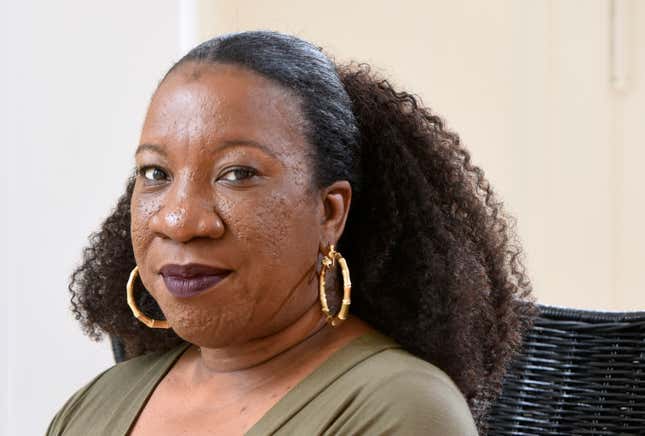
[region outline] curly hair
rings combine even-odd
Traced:
[[[352,312],[401,344],[409,352],[441,368],[452,378],[466,398],[481,434],[487,434],[486,418],[491,405],[501,390],[503,376],[537,313],[531,286],[523,265],[523,253],[515,232],[515,220],[506,213],[481,169],[471,163],[471,157],[456,134],[446,129],[443,121],[412,94],[398,91],[364,64],[337,65],[322,49],[295,37],[267,30],[224,35],[201,44],[177,62],[167,74],[185,62],[234,64],[255,71],[293,91],[299,99],[307,127],[314,184],[320,189],[336,180],[350,180],[354,197],[344,232],[338,244],[351,268],[353,281]],[[72,273],[70,285],[72,309],[87,335],[98,341],[104,333],[118,337],[124,342],[128,357],[171,348],[182,341],[172,330],[149,329],[134,318],[125,302],[124,289],[129,273],[135,265],[130,233],[130,201],[134,185],[133,175],[112,213],[90,237],[81,265]],[[135,290],[143,310],[152,316],[163,318],[160,309],[139,282]]]

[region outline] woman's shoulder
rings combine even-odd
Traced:
[[[391,338],[377,331],[371,331],[354,339],[335,353],[283,399],[250,435],[273,434],[302,434],[302,428],[307,429],[307,434],[336,435],[375,434],[465,436],[477,435],[477,430],[465,398],[450,377],[439,368],[409,353]]]
[[[149,352],[115,364],[102,373],[99,384],[105,384],[113,386],[117,382],[126,386],[131,386],[133,381],[140,382],[142,379],[155,378],[168,369],[179,356],[190,344],[183,342],[168,350],[164,351]]]
[[[81,434],[89,428],[98,428],[102,425],[107,427],[114,424],[121,425],[110,421],[121,415],[110,413],[119,411],[125,417],[138,411],[130,410],[143,400],[140,395],[145,395],[158,381],[187,344],[182,344],[168,351],[148,353],[113,365],[100,373],[79,389],[69,398],[52,419],[47,431],[47,435],[72,434]],[[82,430],[76,433],[74,428]],[[124,421],[122,425],[130,424]],[[93,427],[86,427],[89,423]]]
[[[354,347],[369,346],[376,347],[376,352],[361,360],[338,378],[330,388],[338,392],[351,392],[350,401],[334,423],[329,434],[359,434],[364,433],[393,434],[458,435],[476,435],[477,431],[473,418],[465,398],[453,380],[440,368],[408,352],[389,337],[377,333],[368,335],[362,338],[363,344],[355,343]]]
[[[80,399],[93,394],[99,394],[103,396],[112,394],[117,395],[122,394],[124,390],[131,390],[135,386],[150,383],[162,376],[176,358],[189,344],[184,343],[166,351],[150,352],[115,364],[105,370],[76,392],[73,397]]]
[[[463,398],[460,390],[449,375],[437,366],[414,355],[407,351],[390,337],[375,331],[365,335],[349,346],[355,349],[373,348],[374,352],[368,355],[367,358],[361,359],[345,374],[346,377],[363,379],[368,386],[375,385],[380,385],[384,383],[394,384],[408,380],[418,381],[423,385],[432,384],[433,388],[439,386],[444,390],[450,391]]]
[[[396,419],[390,424],[402,425],[404,421],[406,428],[410,428],[410,434],[472,435],[477,433],[471,412],[464,396],[452,379],[442,370],[436,366],[413,355],[401,348],[385,350],[364,361],[346,375],[351,378],[360,377],[365,379],[365,404],[373,405],[384,414],[383,419],[389,416]]]

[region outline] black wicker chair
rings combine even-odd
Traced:
[[[525,340],[521,354],[515,359],[505,379],[502,394],[493,407],[489,420],[490,435],[645,435],[645,312],[599,312],[544,306],[540,306],[541,313]]]
[[[110,335],[109,339],[110,339],[111,346],[114,359],[117,364],[125,360],[126,360],[126,356],[125,349],[124,345],[122,341],[118,336]]]

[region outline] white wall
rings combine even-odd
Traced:
[[[9,376],[2,378],[0,389],[2,401],[1,433],[11,435],[42,435],[54,413],[73,392],[101,370],[113,363],[108,341],[93,343],[81,334],[79,326],[69,311],[68,277],[80,258],[80,252],[90,232],[96,229],[122,191],[133,162],[132,158],[147,102],[157,82],[178,55],[177,2],[168,0],[90,2],[79,0],[28,0],[2,4],[2,167],[3,176],[8,178],[8,202],[3,199],[0,225],[7,234],[8,244],[3,241],[2,265],[9,274],[3,274],[3,309],[9,317],[3,317],[0,338],[4,356],[0,369]]]
[[[4,304],[0,304],[0,435],[7,435],[9,394],[8,389],[8,367],[7,363],[9,336],[8,338],[9,326],[8,319],[9,307],[6,303],[10,286],[9,273],[10,269],[8,264],[10,253],[10,249],[8,245],[8,202],[9,198],[8,189],[9,175],[5,169],[9,161],[8,156],[12,149],[9,145],[13,138],[8,128],[11,120],[7,118],[9,114],[5,106],[7,102],[6,95],[9,88],[4,72],[5,68],[0,68],[0,207],[0,296]],[[0,1],[0,41],[6,41],[8,36],[4,17],[6,17],[9,9],[6,3]]]
[[[8,127],[12,120],[8,119],[9,114],[6,95],[9,88],[4,72],[6,68],[0,68],[0,296],[4,304],[0,304],[0,435],[7,435],[9,394],[8,389],[8,361],[9,325],[8,321],[9,307],[6,301],[10,287],[9,270],[9,264],[10,249],[8,245],[9,232],[8,227],[9,221],[8,217],[9,199],[8,187],[9,177],[6,168],[9,161],[8,155],[13,149],[8,145],[12,142],[13,136]],[[6,41],[8,37],[7,27],[4,22],[9,10],[8,3],[0,2],[0,41]],[[0,48],[4,49],[4,43]],[[5,53],[5,49],[0,52]],[[3,60],[2,65],[6,65]]]

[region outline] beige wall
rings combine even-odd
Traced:
[[[642,145],[645,129],[641,113],[645,103],[643,59],[645,55],[645,2],[614,0],[619,10],[617,33],[612,33],[610,0],[521,1],[517,0],[462,1],[345,1],[307,2],[291,0],[264,2],[245,0],[198,1],[198,39],[236,30],[271,29],[295,34],[323,46],[339,60],[353,59],[370,62],[401,87],[421,95],[425,103],[446,118],[449,126],[461,134],[475,161],[485,170],[508,208],[518,218],[518,232],[527,251],[527,263],[540,301],[547,304],[611,310],[645,310],[645,231],[640,227],[645,218],[640,167],[645,155]],[[618,58],[631,80],[622,92],[612,86],[611,36],[618,35]]]

